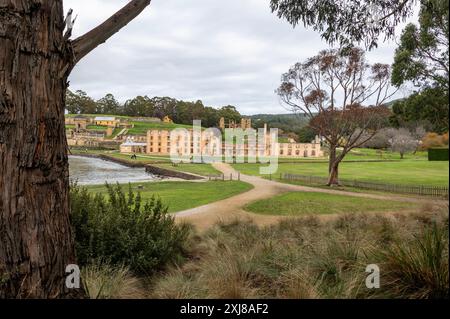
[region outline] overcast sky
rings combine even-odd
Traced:
[[[289,24],[270,12],[269,0],[153,0],[151,5],[138,17],[119,33],[94,51],[77,65],[70,78],[70,90],[85,90],[93,98],[100,98],[107,93],[112,93],[122,102],[137,95],[168,96],[189,101],[202,100],[205,105],[217,107],[227,105],[235,105],[242,114],[271,113],[286,113],[274,92],[279,85],[280,75],[288,70],[290,66],[311,56],[328,47],[316,32],[299,27],[293,29]],[[128,2],[127,0],[64,0],[65,9],[73,8],[78,17],[74,29],[74,37],[79,36],[99,24]],[[396,43],[382,43],[379,48],[367,54],[370,62],[392,63]]]

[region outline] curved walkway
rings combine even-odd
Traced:
[[[268,180],[260,177],[241,174],[241,181],[246,182],[253,185],[253,189],[249,191],[230,198],[199,207],[179,212],[175,214],[177,220],[192,223],[200,229],[205,229],[220,221],[228,221],[238,219],[251,220],[260,225],[266,225],[284,219],[293,217],[260,215],[247,212],[242,209],[249,203],[260,200],[270,198],[276,195],[288,192],[298,191],[305,192],[315,192],[384,200],[388,200],[410,202],[421,204],[426,203],[436,203],[435,199],[423,199],[393,195],[383,195],[351,192],[329,189],[318,188],[287,184]],[[236,178],[238,173],[229,164],[221,163],[216,163],[212,165],[226,176],[233,174]]]

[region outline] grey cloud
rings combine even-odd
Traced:
[[[300,27],[295,29],[271,13],[269,7],[269,0],[184,0],[154,1],[146,11],[122,31],[81,61],[70,77],[72,90],[81,89],[98,99],[107,93],[113,93],[119,100],[124,101],[137,95],[168,96],[188,100],[200,100],[210,106],[236,105],[243,114],[266,113],[286,113],[274,92],[279,83],[280,75],[296,62],[301,61],[327,47],[318,34]],[[74,32],[74,38],[99,24],[127,2],[126,0],[64,0],[66,9],[73,8],[79,15]],[[391,63],[395,47],[395,43],[389,43],[368,54],[370,60]]]

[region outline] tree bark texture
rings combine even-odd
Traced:
[[[71,295],[65,288],[65,269],[68,264],[76,263],[69,214],[69,178],[67,148],[64,121],[65,92],[73,54],[69,45],[63,39],[64,22],[62,1],[46,0],[25,1],[21,0],[0,0],[0,298],[59,298]]]
[[[64,37],[63,0],[0,0],[0,298],[51,298],[84,297],[84,290],[67,290],[65,286],[65,270],[67,265],[76,263],[69,211],[69,178],[67,148],[64,119],[65,97],[68,76],[77,62],[130,22],[150,4],[150,0],[134,0],[127,3],[124,7],[98,27],[72,42]]]

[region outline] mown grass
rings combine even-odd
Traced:
[[[403,202],[365,198],[354,197],[350,196],[320,193],[298,192],[292,192],[273,197],[273,198],[257,201],[246,206],[245,210],[258,214],[271,215],[284,215],[295,216],[315,214],[330,214],[357,213],[395,211],[417,208],[417,204]]]
[[[166,156],[152,155],[148,155],[136,154],[136,159],[131,159],[132,155],[128,154],[123,154],[118,152],[114,152],[112,153],[104,153],[104,154],[112,157],[129,161],[130,163],[137,162],[135,161],[140,162],[144,164],[151,164],[157,162],[171,162],[170,158]]]
[[[168,206],[169,212],[173,213],[204,205],[234,196],[252,189],[251,185],[243,182],[235,181],[211,181],[209,182],[161,182],[137,183],[131,184],[133,191],[140,192],[144,201],[150,199],[154,196],[159,197],[163,200],[164,204]],[[87,186],[89,192],[106,194],[106,187],[103,185]]]
[[[449,182],[449,169],[448,162],[435,162],[408,160],[389,162],[391,161],[380,162],[341,162],[339,174],[342,179],[356,180],[389,184],[414,185],[447,186]],[[276,175],[277,176],[282,173],[287,173],[311,176],[327,177],[328,173],[328,164],[323,162],[317,163],[304,163],[280,163]],[[242,173],[250,175],[259,175],[259,170],[262,164],[232,164],[234,168]]]
[[[150,280],[148,291],[149,297],[156,298],[299,298],[448,298],[448,210],[430,213],[382,215],[376,214],[347,214],[335,219],[325,220],[312,216],[288,220],[273,226],[260,228],[251,223],[239,221],[226,224],[218,224],[206,233],[192,236],[190,245],[189,260],[174,266]],[[366,267],[373,264],[378,265],[381,271],[381,287],[377,289],[368,289],[365,284],[367,276]]]
[[[184,172],[191,173],[203,176],[216,175],[222,174],[221,173],[221,172],[217,170],[210,164],[185,164],[181,163],[176,165],[168,164],[161,164],[159,163],[154,165],[162,168],[171,170]]]

